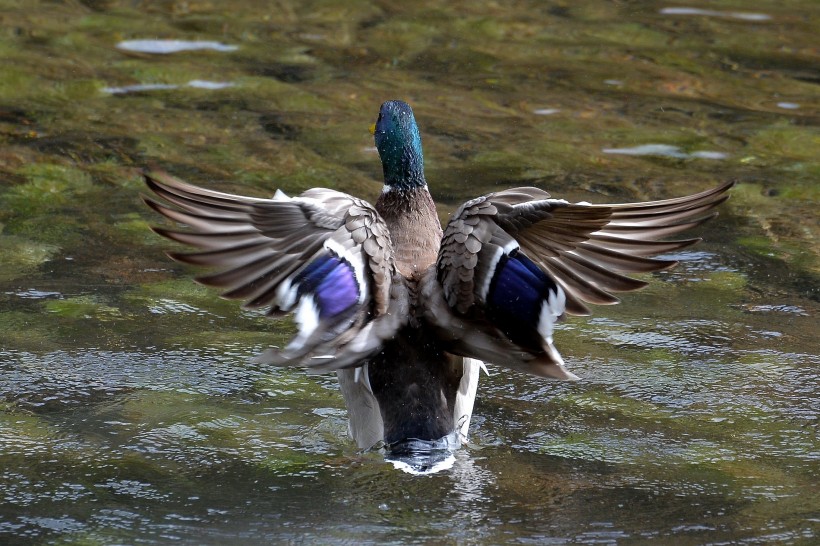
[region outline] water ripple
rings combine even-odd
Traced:
[[[684,152],[677,146],[662,144],[647,144],[625,148],[603,148],[601,152],[609,154],[635,156],[652,156],[667,157],[681,159],[725,159],[729,157],[728,154],[722,152],[701,150],[703,151]]]
[[[0,358],[4,372],[0,378],[0,397],[36,408],[70,406],[123,393],[135,389],[162,390],[217,395],[240,391],[249,391],[263,375],[262,371],[236,363],[237,354],[202,351],[173,350],[153,353],[140,351],[124,352],[93,350],[71,352],[57,351],[40,355],[26,352],[0,351]],[[252,353],[253,348],[240,351],[248,359]]]
[[[214,41],[163,40],[153,39],[144,39],[140,40],[129,40],[118,43],[116,47],[121,50],[141,53],[162,54],[168,54],[186,51],[211,50],[222,52],[229,52],[237,50],[239,46],[226,44]]]
[[[187,87],[199,89],[214,90],[219,90],[232,87],[236,84],[229,82],[224,82],[201,80],[193,80],[181,85],[175,84],[153,83],[136,84],[118,87],[105,87],[101,89],[102,92],[115,95],[119,94],[136,93],[149,91],[172,90]]]
[[[712,17],[732,18],[746,21],[757,22],[767,21],[771,19],[769,15],[760,13],[738,12],[732,12],[711,10],[698,8],[682,7],[669,7],[661,9],[659,13],[667,15],[694,15]]]

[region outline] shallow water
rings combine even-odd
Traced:
[[[820,74],[816,36],[820,15],[814,2],[698,3],[420,3],[400,8],[377,2],[232,2],[230,11],[213,2],[103,0],[0,2],[0,535],[0,542],[15,544],[512,543],[812,544],[820,534],[820,344],[818,340],[818,85]],[[169,245],[147,229],[159,221],[140,201],[140,168],[154,164],[201,185],[256,196],[326,185],[373,199],[380,190],[380,167],[368,130],[383,99],[411,101],[421,127],[429,182],[444,219],[463,199],[501,187],[536,185],[566,199],[611,202],[683,195],[734,177],[739,183],[717,218],[696,232],[705,242],[675,255],[681,266],[649,277],[649,288],[562,325],[555,341],[580,383],[547,382],[496,368],[482,382],[468,444],[457,452],[451,468],[426,477],[397,471],[380,453],[359,454],[346,435],[346,414],[333,377],[250,366],[249,357],[293,334],[290,323],[272,323],[190,282],[195,273],[162,256]]]

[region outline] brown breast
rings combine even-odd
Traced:
[[[376,204],[376,208],[387,224],[392,239],[397,266],[402,275],[409,279],[418,280],[422,273],[436,261],[442,235],[442,230],[433,200],[426,187],[403,191],[393,190],[382,193]]]

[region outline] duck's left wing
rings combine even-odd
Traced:
[[[387,227],[373,207],[364,201],[334,190],[311,189],[292,199],[279,191],[272,199],[251,198],[199,188],[162,172],[146,173],[146,184],[164,203],[144,198],[149,206],[169,219],[187,226],[186,230],[154,229],[158,234],[201,250],[193,253],[169,253],[169,257],[184,263],[217,268],[218,272],[196,278],[198,282],[224,290],[222,297],[243,300],[245,308],[267,308],[269,316],[293,312],[300,329],[297,335],[283,350],[267,350],[256,361],[278,365],[302,365],[320,371],[353,366],[380,350],[383,341],[393,336],[408,315],[408,298],[405,285],[393,263],[392,245]]]
[[[732,181],[714,189],[682,198],[632,204],[596,205],[553,199],[545,192],[535,188],[518,188],[487,195],[467,202],[456,212],[445,230],[436,266],[422,280],[427,320],[435,326],[451,352],[520,369],[537,375],[568,379],[575,377],[563,367],[563,361],[552,343],[553,326],[564,314],[589,315],[587,304],[613,304],[619,301],[612,293],[640,289],[647,283],[624,274],[655,271],[673,266],[677,262],[649,257],[696,243],[699,239],[659,241],[703,222],[715,215],[712,209],[724,201]]]

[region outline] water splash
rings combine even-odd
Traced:
[[[437,440],[430,440],[408,439],[385,447],[386,454],[385,459],[397,469],[415,475],[431,475],[452,468],[455,461],[454,451],[460,447],[461,443],[457,432],[454,432]]]

